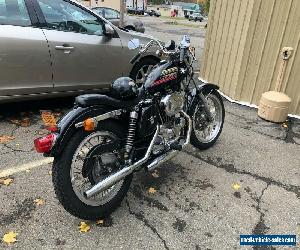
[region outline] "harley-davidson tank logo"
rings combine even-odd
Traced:
[[[161,79],[157,80],[154,82],[154,86],[155,86],[165,83],[169,81],[174,80],[177,78],[177,73],[178,71],[176,67],[175,70],[176,68],[176,72],[172,71],[170,71],[170,73],[163,75],[162,73]],[[169,70],[164,70],[166,71],[170,70],[168,69]]]
[[[176,67],[172,67],[174,68],[167,69],[162,72],[162,76],[164,76],[169,74],[176,73],[178,72],[178,68]]]

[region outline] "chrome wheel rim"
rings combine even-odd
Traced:
[[[136,79],[135,80],[137,85],[140,86],[146,81],[146,78],[149,73],[150,73],[154,66],[152,65],[144,65],[138,72],[136,76]]]
[[[209,143],[213,141],[217,136],[218,135],[222,125],[223,119],[222,105],[221,102],[217,96],[213,94],[206,96],[207,100],[207,104],[210,111],[212,115],[213,120],[211,122],[207,122],[206,116],[202,106],[201,107],[201,103],[198,103],[195,110],[193,117],[194,117],[193,128],[195,132],[195,134],[198,140],[203,143]]]
[[[103,145],[117,140],[116,136],[108,132],[100,131],[91,134],[84,139],[80,144],[74,154],[70,171],[70,176],[73,189],[77,197],[84,203],[91,206],[100,206],[105,204],[115,197],[121,188],[123,184],[124,180],[122,180],[106,190],[94,196],[89,199],[85,198],[84,193],[86,190],[90,189],[93,185],[88,177],[84,177],[82,174],[82,170],[84,162],[87,158],[88,154],[95,146],[99,145]],[[99,177],[99,171],[94,170],[99,166],[93,166],[91,173],[94,178],[98,174]]]

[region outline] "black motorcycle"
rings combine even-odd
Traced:
[[[190,39],[185,35],[181,43],[177,48],[173,40],[168,46],[164,46],[158,41],[152,40],[140,50],[139,54],[132,59],[131,63],[136,62],[150,47],[154,46],[158,47],[157,54],[163,59],[146,77],[145,83],[139,87],[132,79],[125,77],[119,78],[112,84],[110,94],[106,95],[96,94],[87,94],[76,97],[74,108],[61,119],[51,134],[35,140],[35,145],[38,152],[42,152],[46,156],[53,156],[54,160],[52,173],[54,186],[57,197],[65,209],[73,215],[83,219],[94,220],[107,216],[118,207],[128,191],[134,172],[143,168],[147,171],[152,171],[165,161],[169,160],[191,143],[195,147],[199,149],[206,149],[212,146],[218,138],[222,130],[225,114],[223,102],[216,85],[210,84],[205,84],[194,79],[193,64],[195,60],[194,50],[190,45]]]

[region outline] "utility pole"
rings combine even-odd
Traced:
[[[120,21],[119,25],[122,29],[124,26],[124,17],[125,7],[124,0],[120,0]]]

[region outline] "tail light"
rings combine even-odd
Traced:
[[[55,142],[56,136],[55,134],[49,134],[49,135],[35,139],[34,142],[35,148],[38,153],[49,153],[51,150]]]

